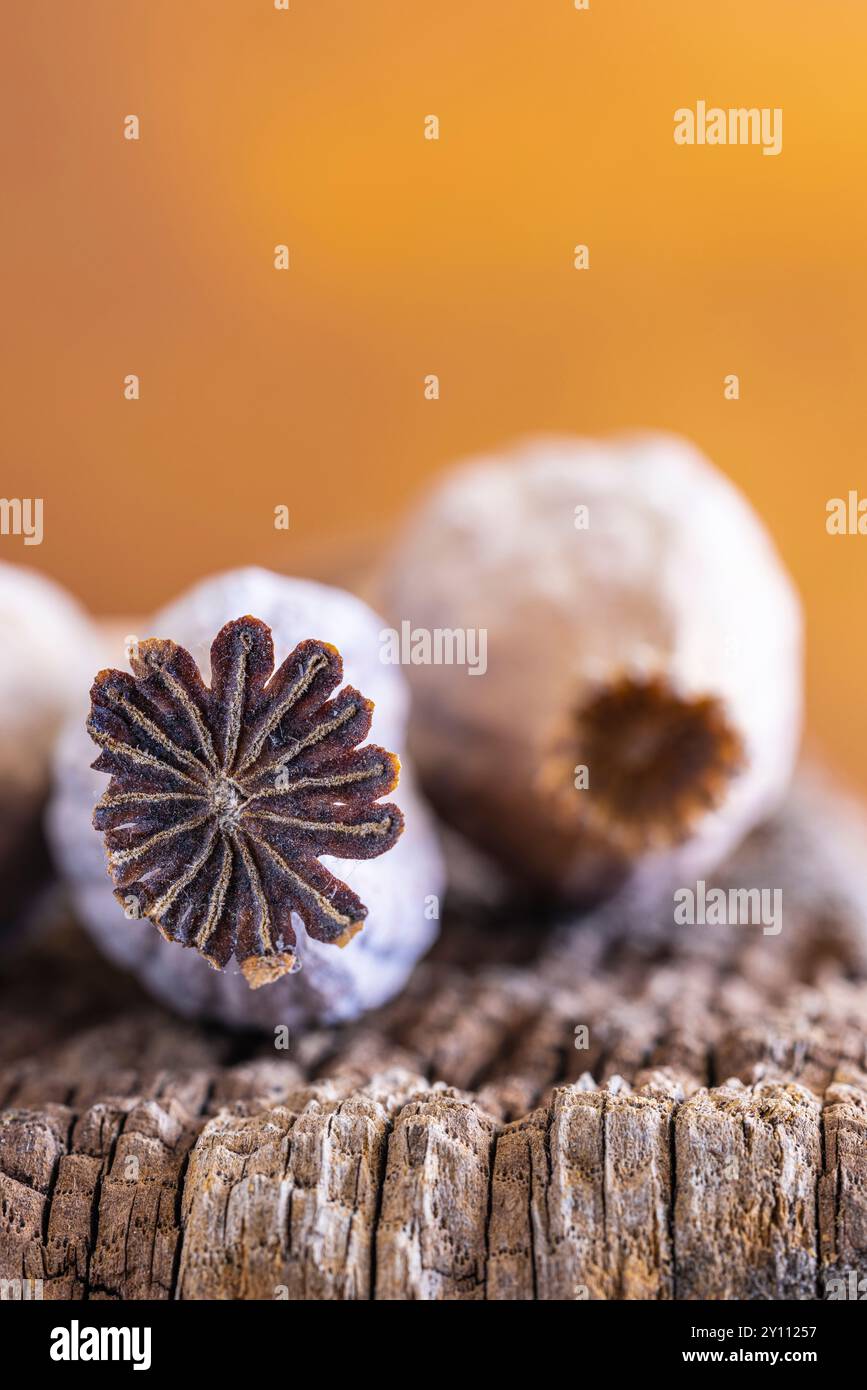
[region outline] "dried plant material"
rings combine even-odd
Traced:
[[[847,1284],[867,1261],[867,856],[863,811],[810,782],[787,801],[782,816],[747,839],[717,883],[781,883],[788,915],[778,938],[740,928],[683,932],[665,907],[645,897],[564,922],[552,937],[524,923],[521,964],[504,962],[504,935],[466,920],[445,926],[444,949],[421,970],[400,1000],[354,1028],[322,1029],[286,1057],[264,1038],[242,1064],[224,1031],[182,1026],[156,1013],[109,971],[95,996],[93,954],[76,934],[59,929],[45,948],[27,954],[0,1001],[3,1114],[1,1277],[43,1277],[45,1299],[815,1299]],[[212,985],[235,978],[248,1001],[263,1003],[301,984],[306,973],[253,995],[242,981],[146,933],[167,956],[194,965]]]
[[[27,898],[48,868],[39,823],[49,784],[51,751],[59,729],[86,691],[88,680],[98,660],[95,634],[85,614],[63,589],[32,570],[0,562],[0,895],[3,905],[4,927],[9,925],[16,905]]]
[[[714,867],[758,821],[773,812],[788,784],[799,746],[802,704],[801,615],[795,592],[764,529],[744,497],[695,450],[675,437],[649,435],[598,442],[566,438],[532,440],[505,455],[471,462],[437,485],[410,522],[377,586],[377,597],[396,629],[463,634],[485,633],[487,660],[484,674],[423,660],[404,667],[414,695],[410,747],[428,793],[442,815],[517,880],[537,891],[593,901],[629,884],[681,883]]]
[[[342,679],[342,659],[335,647],[315,639],[301,642],[275,673],[271,631],[263,621],[247,616],[225,624],[211,647],[211,688],[206,687],[191,654],[171,640],[150,639],[139,643],[130,660],[134,675],[103,670],[94,682],[88,731],[102,751],[93,766],[112,778],[94,813],[94,827],[105,835],[110,874],[121,904],[152,920],[167,939],[198,950],[211,965],[222,970],[234,955],[252,989],[271,983],[296,965],[291,913],[296,912],[310,937],[344,947],[362,926],[368,911],[361,899],[318,861],[323,854],[349,859],[376,857],[393,847],[404,826],[399,807],[379,800],[398,785],[398,757],[375,745],[359,748],[370,729],[373,705],[350,685],[329,699]]]
[[[368,910],[363,927],[342,950],[308,933],[298,912],[287,914],[296,939],[247,967],[261,977],[283,953],[295,955],[293,969],[264,988],[251,989],[238,968],[212,969],[195,949],[180,949],[145,918],[136,920],[136,904],[124,902],[125,922],[107,871],[104,837],[92,828],[93,808],[106,791],[106,774],[92,770],[93,747],[82,716],[68,722],[55,753],[55,787],[46,822],[54,858],[69,890],[79,920],[108,958],[134,975],[153,996],[182,1015],[246,1030],[292,1029],[292,1037],[324,1023],[350,1020],[392,998],[437,935],[446,872],[429,808],[416,791],[411,762],[404,756],[409,696],[402,671],[379,660],[382,617],[345,590],[252,567],[223,572],[190,588],[158,613],[140,622],[128,621],[101,664],[118,666],[136,650],[136,633],[167,633],[189,653],[206,686],[214,685],[209,663],[214,634],[242,613],[253,613],[269,627],[278,664],[312,633],[325,634],[341,654],[346,676],[375,706],[376,741],[401,755],[400,785],[388,799],[397,803],[405,819],[405,829],[388,853],[365,859],[349,859],[343,846],[313,863],[349,888]],[[352,757],[373,756],[368,748],[358,748]],[[160,790],[184,790],[167,782]]]
[[[603,689],[574,717],[568,737],[544,771],[553,795],[558,796],[564,822],[579,822],[630,857],[686,842],[706,814],[722,804],[730,781],[743,767],[742,741],[726,720],[721,703],[711,697],[681,698],[660,679],[644,680],[626,677]],[[594,769],[593,797],[575,797],[571,773],[576,764]]]

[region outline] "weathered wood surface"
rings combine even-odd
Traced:
[[[557,929],[452,920],[437,951],[397,1002],[355,1027],[294,1038],[289,1050],[171,1019],[98,960],[73,926],[57,926],[4,964],[0,1025],[0,1278],[41,1281],[45,1298],[560,1299],[822,1298],[828,1274],[867,1273],[867,930],[858,894],[800,822],[761,836],[738,858],[733,878],[785,887],[785,926],[775,938],[754,927],[680,927],[615,911]],[[589,1048],[574,1048],[576,1024],[589,1027]]]

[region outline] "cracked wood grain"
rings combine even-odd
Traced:
[[[834,1085],[824,1115],[819,1097],[798,1084],[734,1083],[685,1095],[673,1075],[656,1072],[636,1090],[617,1077],[600,1090],[588,1079],[554,1089],[548,1106],[503,1124],[466,1094],[409,1073],[388,1073],[359,1090],[331,1080],[300,1088],[287,1062],[285,1095],[264,1100],[255,1079],[247,1103],[237,1097],[210,1117],[193,1118],[176,1101],[130,1100],[92,1107],[76,1121],[63,1106],[7,1114],[0,1132],[0,1272],[4,1279],[42,1279],[48,1298],[531,1299],[812,1298],[827,1272],[862,1271],[867,1246],[863,1178],[867,1092],[862,1079]]]
[[[818,1211],[821,1239],[822,1287],[830,1275],[846,1278],[854,1274],[857,1281],[867,1279],[867,1075],[846,1067],[830,1086],[825,1096],[824,1121],[824,1164],[818,1192]]]
[[[317,1030],[295,1040],[291,1051],[169,1018],[99,960],[72,926],[62,923],[6,965],[0,1020],[0,1293],[14,1298],[30,1280],[50,1299],[487,1300],[822,1298],[834,1276],[867,1276],[867,911],[858,873],[844,882],[797,818],[760,834],[727,871],[736,880],[784,884],[787,926],[776,939],[736,928],[673,934],[663,912],[609,909],[547,930],[528,923],[447,922],[440,947],[394,1003],[350,1028]],[[575,1047],[577,1024],[590,1030],[587,1048]]]
[[[484,1300],[487,1256],[487,1226],[495,1120],[472,1101],[450,1087],[416,1096],[399,1111],[389,1143],[376,1238],[377,1272],[375,1295],[378,1299],[449,1300]]]
[[[800,1086],[761,1083],[751,1088],[735,1084],[697,1093],[684,1102],[675,1120],[677,1191],[674,1209],[678,1296],[685,1299],[807,1299],[815,1297],[818,1253],[816,1195],[821,1165],[821,1103],[811,1092]]]

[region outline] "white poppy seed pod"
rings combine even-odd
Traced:
[[[85,613],[60,586],[25,568],[4,563],[0,565],[0,886],[4,918],[9,914],[11,902],[21,900],[40,870],[40,813],[49,786],[51,752],[58,730],[90,677],[95,657],[94,635]]]
[[[477,668],[424,661],[405,665],[414,698],[410,745],[424,786],[443,815],[520,879],[574,898],[598,898],[627,883],[674,881],[712,866],[777,803],[790,778],[799,743],[802,703],[801,617],[797,597],[766,532],[744,497],[689,444],[662,434],[597,441],[554,437],[528,441],[506,455],[469,462],[436,486],[403,534],[376,593],[395,628],[405,623],[410,653],[415,632],[444,633],[440,653],[459,640],[478,653],[472,634],[486,633],[486,661]]]
[[[49,814],[49,833],[56,857],[71,885],[80,918],[106,954],[135,973],[155,996],[185,1015],[217,1019],[232,1026],[270,1028],[350,1019],[390,998],[436,935],[444,871],[430,814],[414,790],[410,768],[403,764],[398,791],[392,794],[405,820],[404,832],[381,858],[345,859],[317,852],[319,865],[340,880],[321,892],[354,895],[368,910],[361,931],[355,923],[342,945],[313,938],[293,909],[291,953],[277,937],[277,954],[262,955],[268,984],[237,955],[218,970],[209,943],[207,958],[168,939],[148,920],[136,919],[135,909],[125,918],[123,891],[115,895],[107,873],[104,841],[91,824],[94,806],[106,791],[106,775],[90,767],[96,751],[81,719],[67,729],[58,752],[55,793]],[[362,601],[341,590],[256,569],[225,573],[198,585],[149,621],[139,638],[164,637],[172,640],[133,647],[132,667],[140,671],[152,654],[174,644],[187,650],[206,682],[214,680],[209,657],[216,632],[245,625],[261,635],[269,628],[277,665],[301,644],[305,654],[312,645],[343,661],[343,674],[375,704],[371,737],[397,751],[403,750],[409,699],[402,674],[380,662],[379,636],[382,622]],[[234,841],[235,851],[223,860],[261,903],[268,892],[267,868],[279,863],[282,874],[301,886],[292,862],[262,853]],[[222,889],[221,912],[230,932],[235,903],[243,907],[242,889],[232,877]],[[206,813],[223,824],[237,812],[221,801]],[[209,751],[220,760],[223,751],[216,723],[210,723],[214,739]],[[259,808],[273,822],[280,795]],[[284,930],[276,912],[267,919],[275,937]],[[116,673],[103,672],[93,689],[115,682]],[[271,724],[275,754],[279,751],[282,725]],[[137,699],[130,678],[123,678],[128,700]],[[315,822],[333,832],[332,817],[326,814]],[[329,718],[317,704],[310,718]],[[243,767],[245,745],[233,767]],[[211,717],[202,696],[205,725]],[[183,892],[198,892],[192,879]],[[274,961],[280,964],[279,976],[269,970]],[[334,911],[320,895],[322,911]],[[179,765],[190,772],[190,758]]]

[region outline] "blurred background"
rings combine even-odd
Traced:
[[[386,535],[416,491],[450,461],[530,431],[664,427],[690,436],[746,491],[770,528],[802,591],[809,623],[809,727],[837,767],[867,789],[867,654],[860,621],[867,590],[867,539],[826,534],[826,500],[863,485],[867,206],[864,189],[866,5],[860,0],[730,0],[725,6],[668,0],[593,0],[585,13],[570,0],[293,0],[285,13],[269,0],[6,0],[4,46],[8,76],[0,96],[7,210],[0,249],[6,324],[0,380],[5,447],[1,494],[44,497],[44,544],[0,536],[0,556],[57,577],[96,612],[145,613],[200,575],[243,561],[314,573]],[[768,159],[756,147],[680,148],[673,143],[673,111],[697,102],[783,108],[783,153]],[[275,244],[290,246],[290,271],[273,269]],[[124,377],[140,375],[141,399],[124,400]],[[127,114],[141,118],[140,141],[122,138]],[[575,244],[588,244],[590,270],[573,269]],[[740,376],[740,400],[724,399],[726,374]],[[425,400],[424,378],[439,375],[440,400]],[[289,507],[289,531],[274,530],[274,507]],[[424,139],[425,116],[439,117],[440,140]]]

